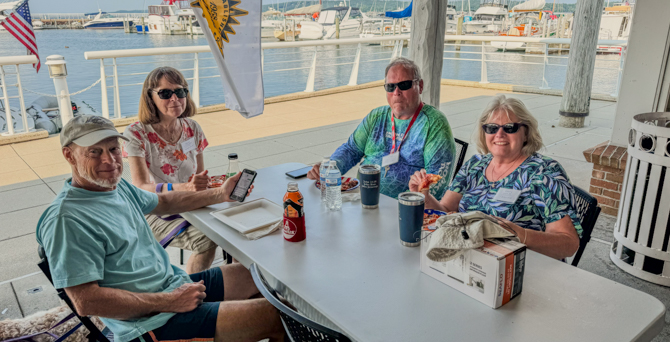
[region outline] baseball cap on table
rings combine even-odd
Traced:
[[[105,139],[112,137],[117,137],[127,141],[129,140],[117,131],[113,123],[109,120],[100,116],[90,115],[81,115],[73,118],[61,129],[60,138],[61,146],[63,147],[73,143],[84,147],[93,145]]]

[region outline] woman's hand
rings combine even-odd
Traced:
[[[409,184],[409,190],[413,192],[419,192],[419,189],[421,185],[424,181],[427,175],[426,170],[424,169],[419,170],[421,171],[417,171],[411,176]],[[421,192],[426,192],[430,189],[426,188],[421,190],[423,191]]]
[[[202,172],[194,175],[189,179],[186,187],[187,191],[200,191],[208,189],[209,180],[208,171],[206,170]]]

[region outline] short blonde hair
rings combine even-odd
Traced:
[[[188,89],[188,84],[185,78],[177,69],[170,67],[158,67],[150,72],[144,82],[142,92],[139,103],[139,109],[138,113],[139,121],[144,124],[152,124],[160,122],[160,118],[158,114],[158,110],[153,100],[151,93],[155,88],[159,86],[161,79],[165,78],[169,83],[181,85],[184,88]],[[196,106],[189,93],[186,98],[186,104],[184,112],[178,118],[191,117],[195,115],[197,110]]]
[[[508,116],[512,113],[517,116],[521,123],[526,124],[526,141],[521,149],[523,154],[529,156],[539,151],[543,146],[542,139],[539,130],[537,121],[529,111],[522,101],[514,98],[508,98],[504,95],[498,95],[489,103],[479,119],[476,134],[478,135],[477,146],[479,153],[484,154],[488,154],[489,150],[486,144],[486,138],[482,126],[490,120],[493,114],[499,111],[505,112]]]

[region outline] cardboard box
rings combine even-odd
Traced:
[[[420,267],[422,272],[493,308],[497,308],[507,303],[521,293],[524,275],[526,247],[525,245],[510,239],[495,239],[485,240],[484,246],[463,253],[460,257],[445,263],[432,261],[425,256],[430,240],[430,236],[435,226],[422,229],[421,258]]]

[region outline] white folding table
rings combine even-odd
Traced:
[[[381,195],[379,209],[362,209],[360,202],[344,202],[341,211],[329,212],[320,204],[320,194],[313,181],[304,178],[298,181],[300,190],[304,197],[307,239],[298,243],[285,242],[280,231],[252,242],[208,213],[236,204],[224,203],[182,214],[185,218],[244,265],[258,264],[266,277],[276,280],[279,287],[307,316],[341,331],[356,341],[545,341],[650,341],[661,331],[664,323],[665,307],[660,301],[650,295],[531,251],[527,252],[525,278],[521,295],[502,307],[495,310],[420,272],[419,267],[419,248],[405,247],[400,244],[398,229],[398,205],[397,200]],[[284,173],[306,166],[298,163],[288,163],[258,170],[254,191],[247,200],[265,197],[280,205],[290,179]]]

